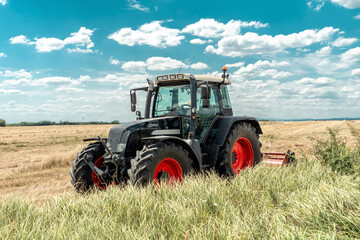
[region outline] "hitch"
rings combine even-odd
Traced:
[[[84,160],[89,166],[98,177],[103,184],[107,183],[106,182],[106,179],[109,179],[109,177],[111,178],[108,173],[102,170],[95,166],[93,162],[92,163],[93,158],[92,154],[88,153],[84,155]]]

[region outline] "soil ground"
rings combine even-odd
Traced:
[[[42,201],[42,200],[69,194],[71,195],[75,194],[70,181],[69,171],[71,167],[71,162],[75,157],[76,153],[89,143],[82,142],[82,138],[94,137],[98,135],[106,137],[110,128],[114,125],[80,125],[78,126],[47,126],[25,127],[10,127],[0,128],[0,199],[7,199],[13,197],[25,198],[32,201]],[[298,156],[304,153],[309,155],[315,139],[323,139],[328,137],[328,133],[327,128],[337,131],[339,136],[347,142],[349,146],[353,146],[357,144],[360,137],[360,121],[317,121],[295,122],[278,122],[266,121],[260,123],[264,134],[260,136],[260,140],[263,144],[262,151],[285,152],[290,149]]]

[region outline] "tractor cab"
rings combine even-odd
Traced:
[[[145,113],[144,118],[141,117],[141,113],[137,111],[138,119],[156,118],[160,118],[172,116],[180,118],[182,128],[182,134],[181,138],[185,139],[193,137],[201,142],[205,139],[207,131],[213,122],[215,122],[218,116],[232,116],[232,108],[227,87],[231,82],[226,78],[203,75],[181,74],[169,74],[156,76],[155,84],[148,79],[149,88],[145,88],[131,89],[131,108],[133,112],[136,111],[136,91],[142,90],[148,92],[146,102]]]

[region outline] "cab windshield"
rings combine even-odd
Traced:
[[[190,84],[185,85],[167,86],[160,86],[158,90],[154,111],[154,117],[168,115],[170,116],[173,115],[183,115],[190,116],[191,103],[191,99]]]

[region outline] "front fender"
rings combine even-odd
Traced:
[[[201,151],[200,144],[198,140],[188,139],[185,140],[178,137],[172,136],[154,136],[156,137],[151,137],[143,138],[143,141],[154,141],[167,142],[171,142],[180,145],[186,149],[189,153],[190,157],[193,159],[196,170],[200,170],[201,165],[202,167]]]

